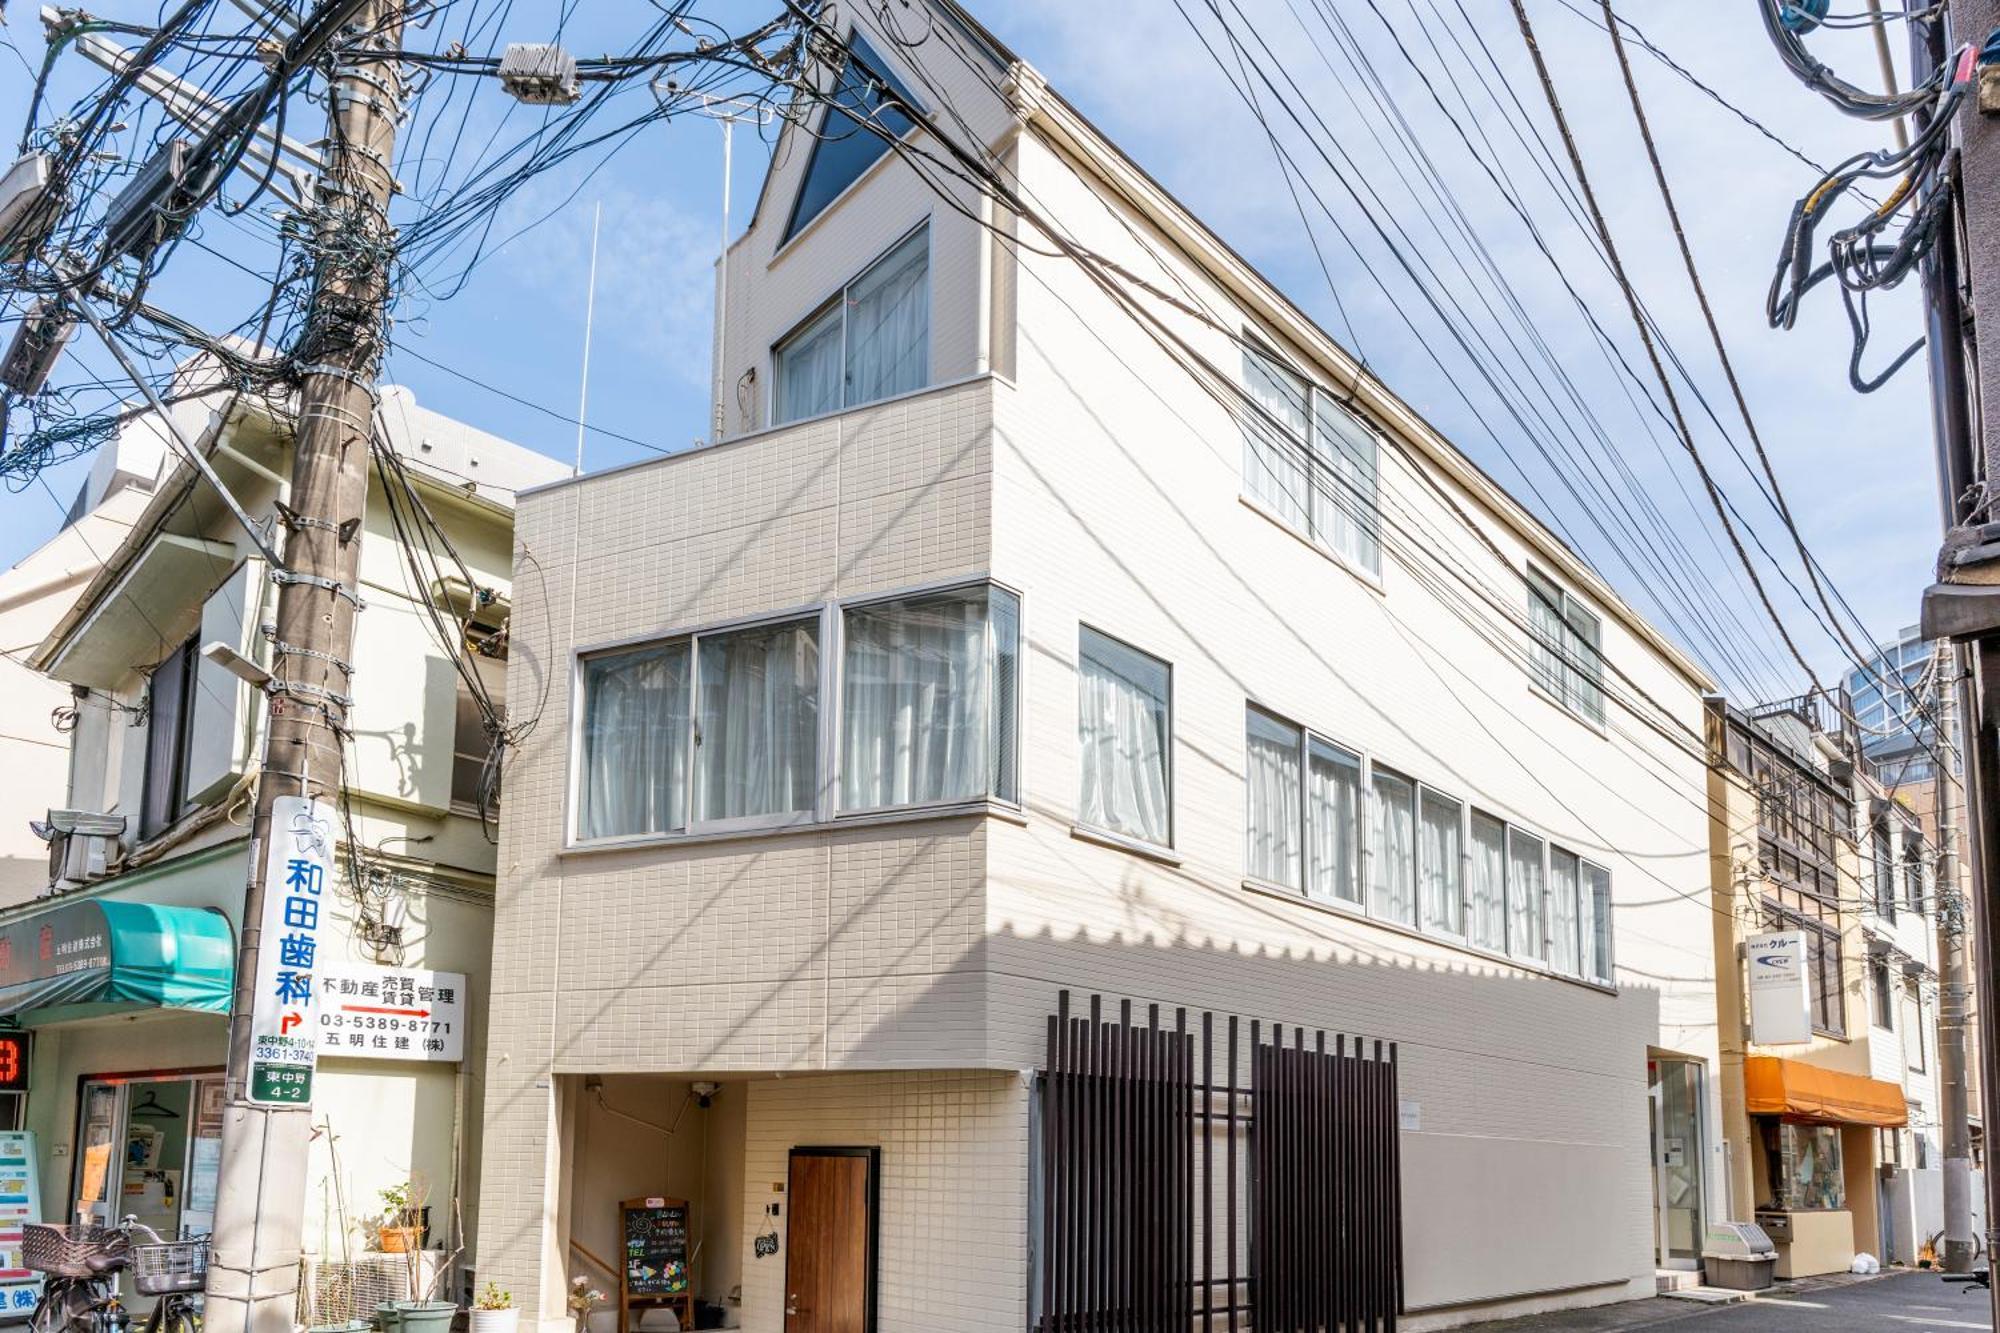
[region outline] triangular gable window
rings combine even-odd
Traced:
[[[850,54],[831,91],[783,239],[788,242],[888,150],[891,138],[899,138],[913,128],[913,121],[896,106],[885,104],[884,84],[906,105],[921,106],[857,32],[849,38]]]

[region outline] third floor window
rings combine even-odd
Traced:
[[[847,409],[921,388],[930,381],[929,237],[927,225],[918,229],[851,282],[775,349],[774,425]]]

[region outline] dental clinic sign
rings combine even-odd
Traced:
[[[321,930],[333,911],[334,871],[331,837],[334,815],[331,805],[305,798],[279,797],[274,800],[265,865],[265,887],[252,1018],[249,1100],[265,1105],[309,1105],[318,1043],[316,971],[319,965]]]
[[[1811,1041],[1810,992],[1806,953],[1806,936],[1802,930],[1785,930],[1750,936],[1746,943],[1750,1012],[1751,1042],[1762,1045],[1801,1044]]]

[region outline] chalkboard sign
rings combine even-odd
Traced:
[[[689,1205],[686,1200],[653,1196],[625,1200],[620,1203],[622,1244],[620,1329],[627,1327],[627,1311],[634,1305],[682,1305],[689,1317],[683,1319],[682,1328],[692,1327],[692,1286],[689,1247]]]

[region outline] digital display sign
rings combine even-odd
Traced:
[[[0,1093],[25,1093],[29,1087],[31,1036],[27,1031],[0,1031]]]

